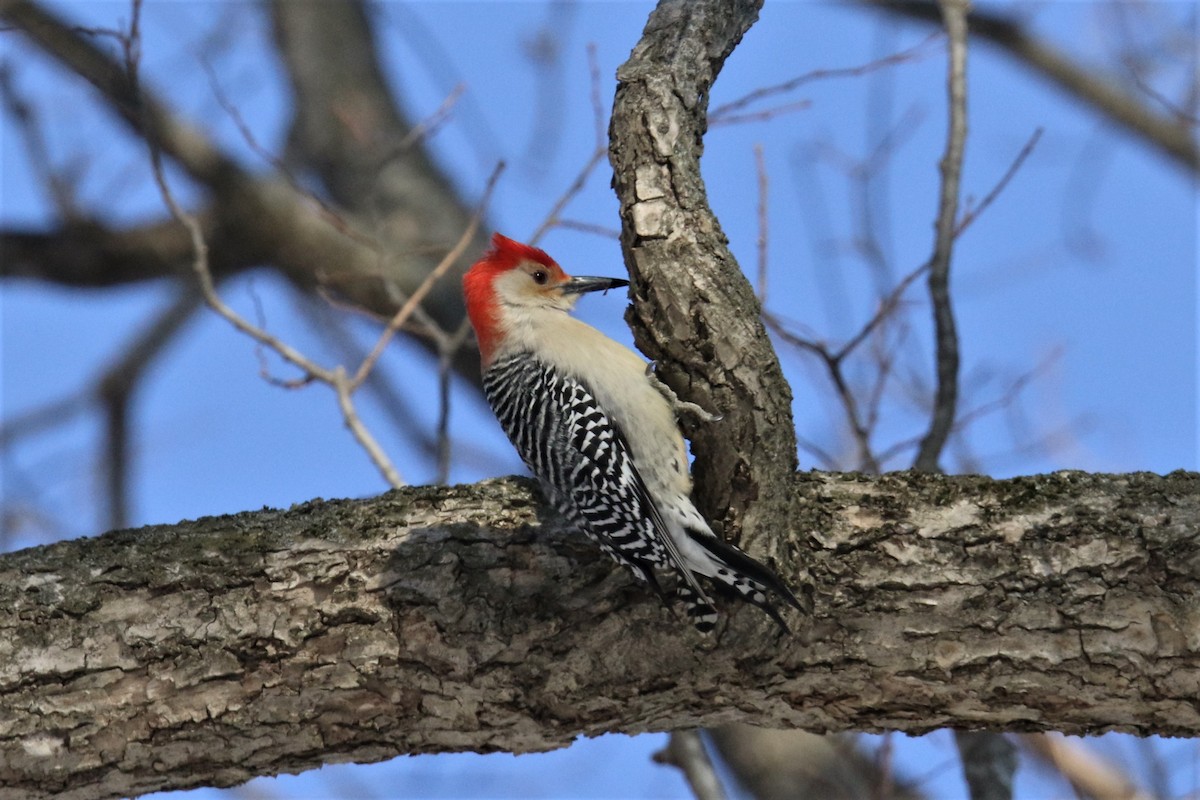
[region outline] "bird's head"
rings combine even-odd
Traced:
[[[520,243],[496,233],[492,238],[492,247],[465,275],[463,281],[467,310],[476,333],[485,364],[489,363],[497,345],[505,333],[505,323],[525,311],[544,310],[570,311],[581,294],[627,286],[627,280],[613,278],[570,276],[543,250]]]

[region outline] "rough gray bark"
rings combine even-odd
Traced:
[[[622,248],[633,283],[634,305],[628,317],[639,349],[661,364],[660,376],[683,398],[725,416],[721,421],[689,432],[697,462],[696,497],[708,519],[721,521],[744,543],[781,526],[789,515],[787,486],[796,465],[796,444],[791,412],[791,392],[760,318],[761,310],[750,285],[728,249],[727,240],[709,206],[700,169],[709,90],[725,60],[756,18],[762,1],[663,0],[650,16],[641,40],[617,74],[619,80],[610,128],[610,153],[622,222]]]
[[[815,583],[812,618],[792,617],[796,635],[784,637],[753,607],[733,608],[716,635],[704,639],[543,511],[525,481],[493,481],[465,487],[407,489],[369,500],[323,502],[109,534],[0,556],[0,798],[61,796],[91,799],[202,785],[230,786],[255,775],[293,772],[332,762],[381,760],[400,753],[534,751],[564,746],[580,733],[639,732],[743,722],[816,731],[893,730],[917,733],[947,726],[1000,730],[1200,735],[1200,474],[1096,476],[1069,472],[1011,480],[895,474],[877,478],[812,473],[795,476],[790,494],[800,510],[776,539],[807,562]]]

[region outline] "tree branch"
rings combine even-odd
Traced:
[[[267,6],[274,29],[276,44],[293,91],[295,109],[287,144],[287,161],[312,170],[335,200],[365,227],[367,233],[381,243],[384,255],[376,269],[402,293],[396,305],[412,294],[472,222],[473,206],[460,199],[448,178],[431,162],[419,136],[394,99],[383,73],[366,3],[358,2],[330,3],[298,3],[273,0]],[[454,331],[465,315],[459,280],[473,258],[459,259],[447,280],[433,286],[427,306],[433,318],[446,333]],[[482,226],[473,236],[465,251],[473,256],[487,249],[488,235]],[[464,352],[461,362],[472,361],[473,354]],[[479,372],[477,362],[462,370]]]
[[[1096,69],[1078,64],[1060,50],[1030,34],[1017,22],[1003,14],[976,10],[969,15],[969,25],[972,35],[979,36],[1006,51],[1016,59],[1140,139],[1158,150],[1192,173],[1200,172],[1200,149],[1196,144],[1194,127],[1183,120],[1159,113],[1122,89],[1114,77],[1098,75]],[[931,0],[916,2],[909,0],[858,0],[891,13],[933,23],[941,23],[941,15],[937,4]]]
[[[0,14],[61,64],[92,84],[113,110],[136,132],[166,152],[198,182],[211,186],[239,176],[242,171],[207,136],[172,113],[166,105],[137,86],[120,63],[96,46],[88,37],[36,3],[25,0],[0,0]]]
[[[700,731],[694,730],[681,730],[672,732],[667,747],[653,755],[654,762],[674,766],[681,770],[696,800],[726,800],[726,795],[711,759],[705,747]]]
[[[738,721],[816,731],[893,730],[917,733],[947,726],[1000,730],[1198,735],[1200,727],[1195,688],[1200,677],[1200,540],[1200,474],[1102,476],[1066,472],[1011,480],[907,474],[878,477],[814,474],[795,476],[788,496],[801,510],[777,539],[798,544],[818,586],[811,623],[789,639],[752,609],[733,610],[714,637],[702,638],[540,506],[526,481],[491,481],[473,486],[403,489],[370,500],[319,502],[64,542],[0,556],[0,797],[99,798],[202,785],[229,786],[257,775],[294,772],[337,761],[378,761],[402,753],[532,751],[567,746],[577,735],[689,728]]]
[[[967,130],[967,100],[966,81],[968,28],[967,24],[968,0],[939,0],[948,36],[947,97],[948,120],[946,145],[939,166],[941,181],[935,225],[935,244],[929,263],[929,291],[935,327],[935,358],[936,388],[929,428],[920,445],[913,467],[922,471],[940,471],[939,462],[942,450],[954,425],[958,405],[959,342],[949,287],[952,255],[958,219],[959,193]]]
[[[26,278],[75,287],[102,288],[170,277],[186,277],[192,253],[190,236],[172,218],[140,226],[114,230],[92,222],[72,222],[50,231],[0,230],[0,278]],[[214,212],[207,208],[195,214],[214,250],[211,268],[214,276],[222,276],[251,267],[257,254],[245,251],[216,230]]]
[[[0,0],[0,16],[51,56],[97,88],[102,100],[138,135],[160,149],[210,192],[214,219],[204,219],[205,238],[213,248],[213,274],[221,274],[224,265],[272,264],[300,288],[328,287],[360,307],[390,317],[455,242],[470,218],[445,180],[439,183],[418,142],[396,154],[394,136],[356,129],[359,134],[370,134],[375,147],[368,147],[343,128],[396,113],[390,104],[383,110],[359,104],[350,108],[318,109],[335,115],[346,146],[369,158],[379,184],[370,195],[369,208],[351,207],[337,216],[279,177],[251,175],[199,130],[179,118],[166,103],[133,81],[120,61],[96,46],[84,33],[30,0]],[[87,255],[87,270],[70,270],[70,256],[48,237],[6,234],[0,245],[24,247],[16,251],[20,274],[58,276],[59,280],[89,280],[99,285],[159,275],[164,268],[191,260],[188,238],[160,230],[170,222],[149,227],[145,233],[164,239],[170,259],[129,233],[92,232],[82,242],[111,240],[137,255],[133,267],[120,267],[111,278],[103,268],[116,259]],[[465,316],[460,292],[452,277],[432,293],[424,310],[446,331],[454,331]],[[279,14],[293,20],[308,13],[315,38],[334,36],[335,28],[326,18],[336,5],[351,16],[362,12],[361,4],[280,4]],[[454,362],[457,371],[478,386],[478,364],[464,348]],[[365,98],[362,89],[338,95],[343,103]],[[327,154],[308,152],[310,166]],[[459,276],[470,261],[465,258],[454,270]],[[390,148],[387,160],[380,155],[379,144]],[[382,102],[382,91],[369,95],[373,102]],[[372,44],[368,34],[353,41]],[[344,19],[335,30],[344,37]],[[473,250],[483,250],[482,234]]]
[[[174,339],[177,334],[203,304],[200,294],[192,285],[184,285],[176,298],[139,332],[116,361],[103,372],[94,391],[94,397],[103,407],[106,426],[105,444],[98,466],[105,475],[108,506],[108,524],[110,528],[122,528],[128,524],[128,509],[130,498],[129,479],[134,448],[131,441],[136,436],[129,425],[135,395],[150,365]]]
[[[706,516],[747,537],[783,526],[789,513],[786,487],[796,463],[796,443],[791,414],[791,394],[759,315],[761,310],[751,286],[730,253],[725,235],[709,206],[699,166],[710,89],[725,60],[757,17],[760,0],[734,2],[662,0],[648,21],[641,40],[618,72],[618,85],[610,128],[610,155],[622,221],[622,249],[633,283],[634,306],[628,316],[638,347],[661,365],[659,375],[678,395],[724,417],[723,421],[690,431],[696,462],[696,497]]]

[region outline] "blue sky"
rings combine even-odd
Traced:
[[[1036,128],[1044,131],[1038,146],[1004,193],[958,242],[953,281],[963,359],[965,410],[994,400],[1029,370],[1039,369],[1014,405],[971,426],[963,455],[946,460],[1000,477],[1067,468],[1100,471],[1197,469],[1197,224],[1194,184],[1182,171],[983,44],[970,54],[970,134],[963,185],[965,198],[986,195]],[[874,312],[880,275],[895,281],[928,258],[944,126],[943,49],[935,44],[919,59],[863,77],[815,81],[783,101],[809,100],[809,107],[762,122],[713,128],[702,161],[711,202],[744,269],[754,271],[757,232],[754,147],[761,144],[770,177],[769,308],[815,339],[844,340]],[[412,117],[425,117],[461,82],[467,89],[454,117],[432,142],[434,156],[468,198],[477,198],[497,157],[510,163],[488,213],[490,226],[520,240],[535,230],[594,147],[586,45],[596,44],[605,112],[612,105],[613,73],[638,38],[650,4],[582,2],[558,33],[563,59],[559,78],[548,81],[524,54],[523,42],[556,14],[543,3],[423,3],[379,5],[387,68]],[[203,313],[192,321],[155,366],[137,399],[132,511],[136,525],[333,497],[372,495],[386,486],[342,426],[332,395],[320,387],[285,392],[260,380],[254,346],[219,319]],[[253,6],[228,3],[149,3],[145,9],[144,79],[255,170],[266,170],[216,101],[195,56],[208,36],[218,77],[261,143],[278,150],[288,121],[288,93],[269,48],[270,28]],[[10,281],[0,288],[1,411],[6,419],[80,391],[174,295],[168,286],[150,285],[99,293]],[[662,737],[610,737],[542,756],[458,756],[403,759],[350,773],[379,796],[687,796],[675,773],[647,761]],[[58,163],[85,163],[81,200],[113,225],[162,216],[142,150],[81,87],[11,34],[4,35],[18,87],[39,101]],[[856,66],[925,40],[925,27],[884,23],[861,10],[820,3],[770,2],[717,81],[712,106],[816,69]],[[10,533],[9,548],[100,532],[104,519],[97,451],[101,421],[92,413],[22,442],[3,456],[4,501],[41,521]],[[362,343],[372,341],[372,327],[295,295],[274,276],[260,270],[225,287],[226,300],[253,318],[257,299],[270,329],[329,364],[339,357],[327,331],[339,323]],[[453,401],[454,483],[523,470],[478,396],[456,384]],[[926,417],[904,393],[931,372],[928,314],[919,282],[911,292],[906,347],[879,429],[878,448],[922,433]],[[780,346],[793,389],[798,434],[852,466],[844,422],[825,377],[810,358]],[[1101,65],[1116,46],[1096,6],[1068,2],[1023,6],[1035,29]],[[7,123],[0,133],[3,224],[48,225],[52,210],[29,168],[21,142]],[[852,249],[864,206],[850,170],[890,130],[898,141],[867,202],[885,263],[873,271]],[[615,240],[560,228],[541,243],[571,273],[620,275],[623,269]],[[404,390],[417,429],[433,427],[435,388],[428,360],[410,345],[393,346],[382,367]],[[367,397],[363,415],[410,482],[430,481],[434,467]],[[605,164],[567,211],[575,219],[615,229],[616,208]],[[584,301],[582,317],[628,343],[623,298],[613,294]],[[128,20],[127,3],[53,3],[81,24],[114,27]],[[936,734],[898,752],[898,769],[916,774],[950,752]],[[277,791],[312,797],[335,791],[343,766],[279,782]],[[930,780],[935,795],[958,796],[953,766]],[[865,362],[850,372],[861,383],[872,375]],[[1023,770],[1026,791],[1047,787]],[[886,466],[906,468],[911,451]]]

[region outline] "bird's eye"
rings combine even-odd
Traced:
[[[548,273],[543,270],[538,270],[532,273],[532,277],[535,282],[540,285],[544,285],[548,279]]]

